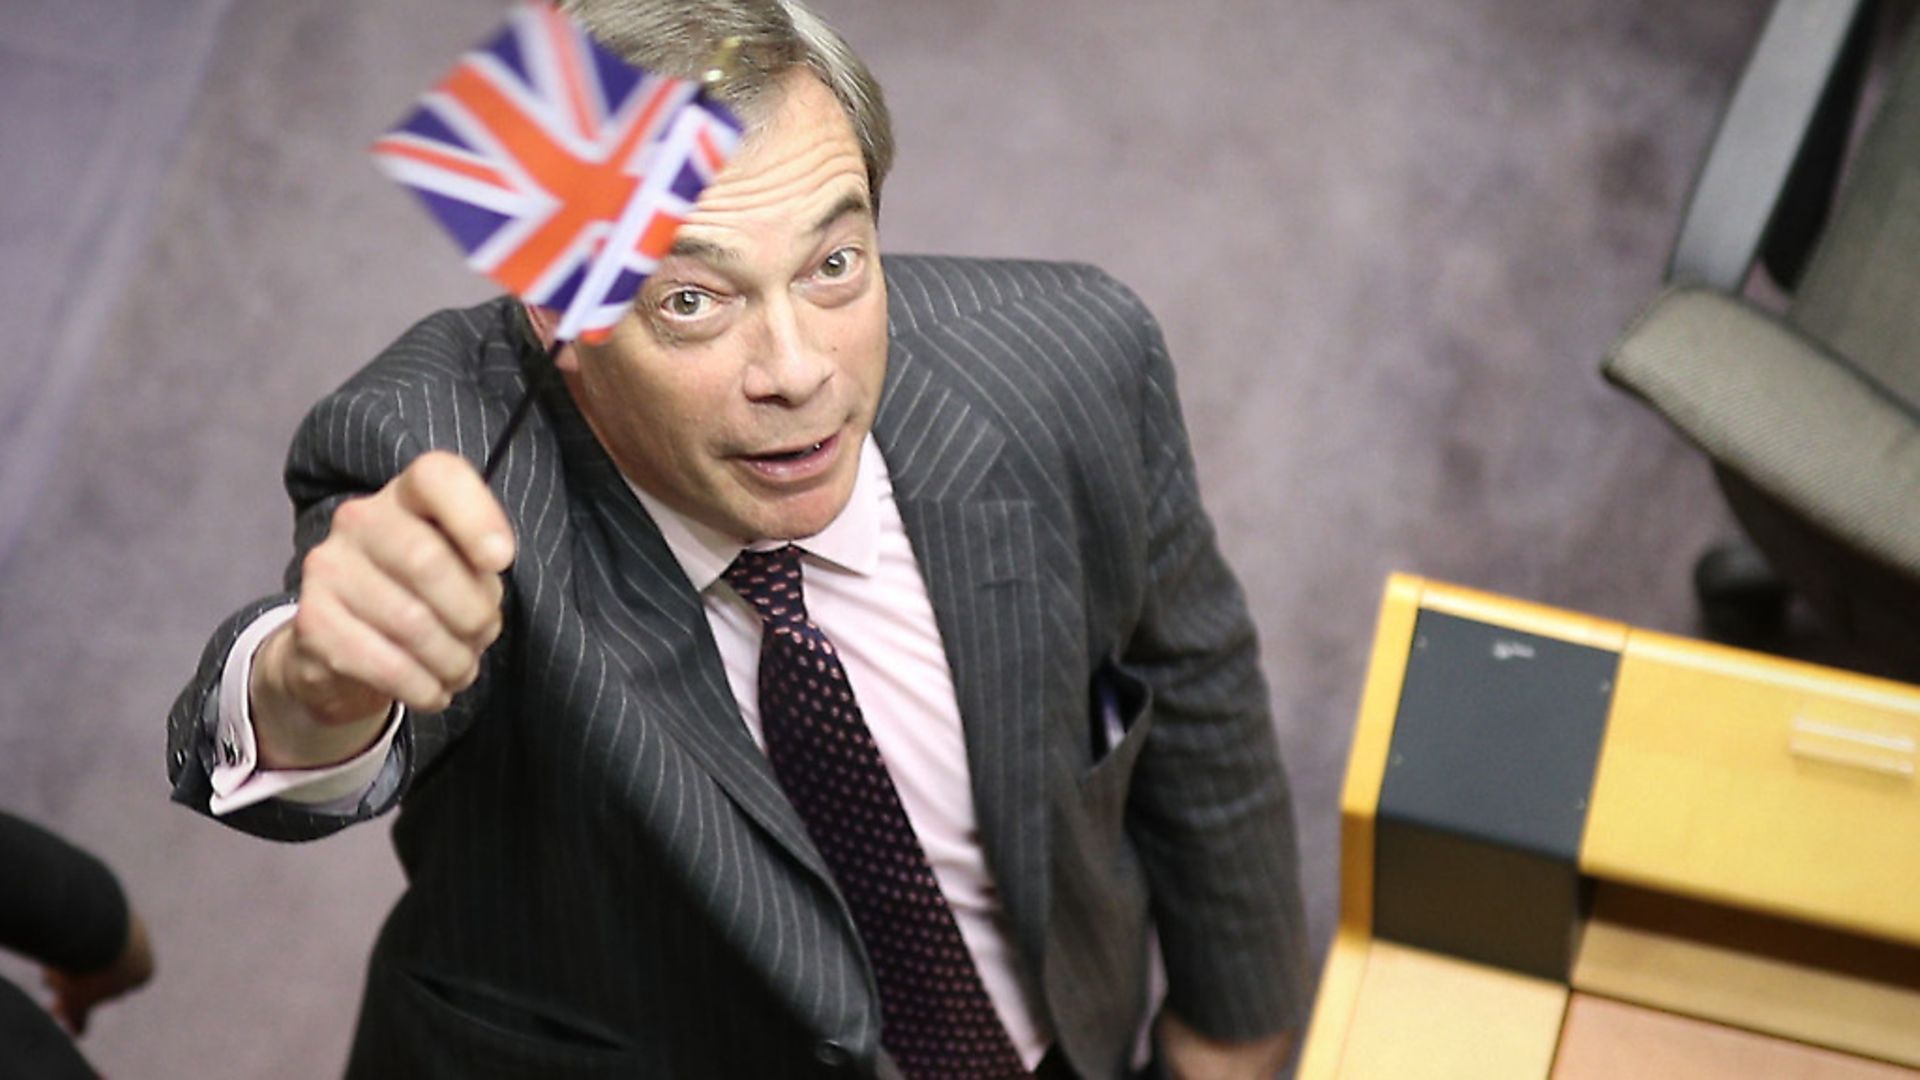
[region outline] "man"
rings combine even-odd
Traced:
[[[1289,809],[1245,606],[1200,508],[1165,351],[1148,314],[1110,278],[1077,266],[879,258],[875,215],[892,143],[877,86],[843,43],[796,3],[609,1],[579,5],[600,38],[650,69],[694,75],[722,38],[741,37],[739,73],[719,88],[749,132],[609,341],[559,351],[561,377],[488,488],[474,468],[543,354],[547,317],[507,300],[429,318],[309,415],[289,457],[288,487],[300,512],[289,593],[243,608],[216,636],[169,724],[175,797],[267,837],[309,838],[400,806],[394,839],[410,882],[375,947],[350,1073],[403,1076],[1122,1076],[1149,1002],[1149,930],[1166,960],[1161,1052],[1177,1076],[1270,1076],[1301,1018],[1304,961]]]
[[[42,979],[52,993],[51,1014],[10,982],[0,981],[0,1074],[20,1080],[89,1080],[95,1075],[72,1040],[84,1034],[93,1008],[144,986],[153,976],[154,958],[147,930],[112,871],[96,857],[28,821],[0,811],[0,947],[22,954],[42,965]]]

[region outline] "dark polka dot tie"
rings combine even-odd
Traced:
[[[874,967],[882,1003],[882,1043],[905,1074],[914,1080],[996,1080],[1028,1076],[994,1009],[859,708],[833,645],[809,618],[802,597],[800,550],[790,545],[771,552],[743,551],[726,572],[728,582],[757,612],[765,625],[759,663],[759,704],[766,753],[781,784],[841,887]]]

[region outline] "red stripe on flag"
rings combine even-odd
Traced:
[[[672,99],[676,88],[671,81],[663,79],[658,81],[642,111],[625,132],[618,147],[610,156],[610,160],[617,163],[628,161],[638,143],[645,139],[653,129],[661,112]]]
[[[635,248],[640,254],[656,261],[664,258],[670,251],[676,232],[684,223],[684,218],[659,210],[651,217]]]
[[[386,156],[406,158],[509,191],[516,191],[515,186],[501,173],[492,167],[455,154],[434,149],[392,137],[384,137],[372,145],[372,152]]]
[[[697,150],[701,155],[709,175],[717,174],[724,165],[725,158],[718,146],[712,141],[710,125],[704,122],[697,131],[695,141]]]
[[[511,99],[471,66],[462,64],[443,85],[442,90],[463,104],[543,190],[564,201],[561,206],[490,273],[494,280],[517,295],[530,291],[584,228],[599,220],[616,220],[637,186],[637,179],[622,173],[612,161],[588,161],[571,154]]]
[[[597,136],[597,125],[586,98],[588,91],[585,70],[585,62],[580,50],[581,42],[571,21],[551,6],[541,5],[539,9],[548,30],[544,37],[553,47],[553,52],[560,68],[561,87],[575,130],[582,139],[591,140]]]

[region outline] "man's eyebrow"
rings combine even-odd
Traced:
[[[849,192],[838,201],[830,211],[823,215],[813,227],[812,232],[816,235],[823,233],[843,218],[852,215],[873,215],[869,200],[863,192]]]
[[[735,250],[704,240],[682,236],[675,239],[668,256],[692,258],[718,266],[736,265],[742,260],[740,254]],[[817,235],[825,232],[835,224],[849,215],[872,215],[871,203],[863,192],[850,192],[841,198],[811,229],[812,234]]]
[[[742,261],[739,253],[729,248],[707,241],[694,238],[680,237],[675,240],[669,252],[669,257],[685,257],[720,266],[733,265]]]

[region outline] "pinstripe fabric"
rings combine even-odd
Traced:
[[[1306,979],[1291,819],[1246,608],[1200,508],[1166,353],[1151,319],[1130,293],[1094,269],[1066,265],[890,257],[891,366],[875,429],[954,670],[984,846],[1022,959],[1038,977],[1060,1047],[1085,1075],[1116,1076],[1144,1002],[1147,924],[1158,923],[1176,1011],[1219,1036],[1251,1035],[1301,1020]],[[357,1076],[808,1076],[834,1061],[891,1074],[878,1048],[878,996],[844,907],[819,857],[738,718],[700,606],[661,538],[559,388],[510,450],[495,484],[521,538],[504,638],[489,652],[481,682],[441,715],[411,717],[396,743],[394,796],[337,821],[270,802],[225,819],[246,830],[287,840],[317,836],[405,801],[393,835],[410,883],[376,946],[353,1064]],[[525,379],[502,302],[428,318],[309,416],[288,459],[300,550],[319,540],[340,497],[372,490],[427,447],[448,447],[477,462]],[[226,650],[247,620],[273,597],[242,611],[218,632],[169,721],[175,798],[204,810],[212,752],[203,725]],[[1095,761],[1089,695],[1096,678],[1113,686],[1130,722],[1123,739]]]

